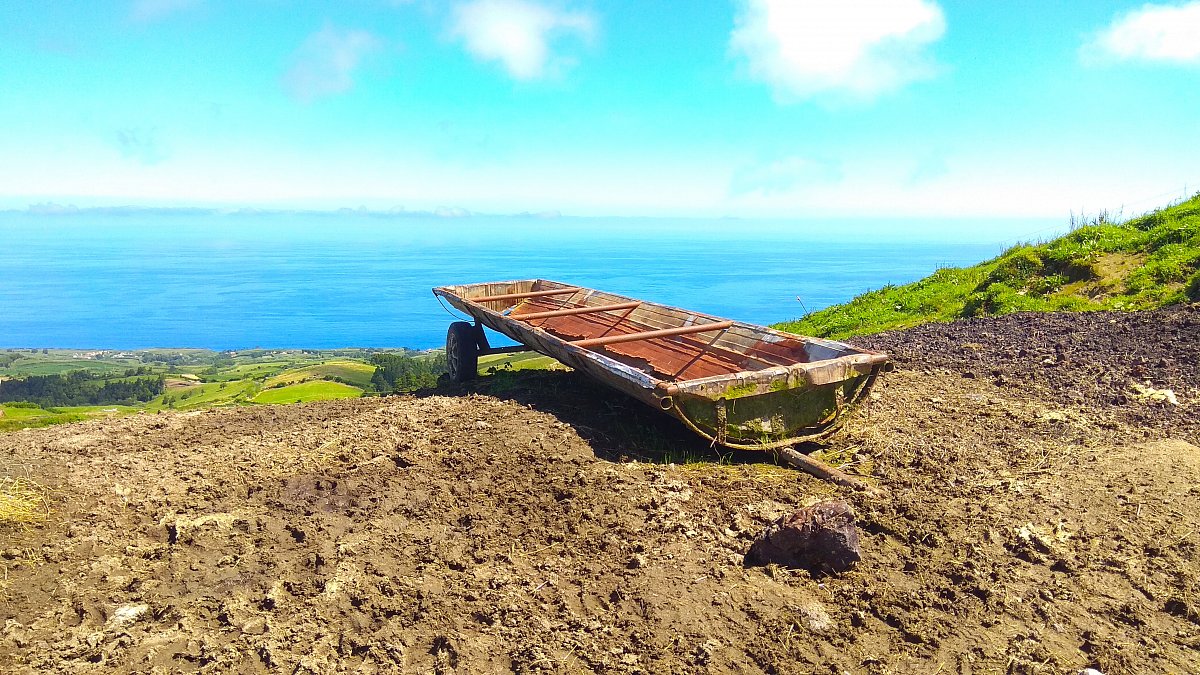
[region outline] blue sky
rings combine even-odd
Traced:
[[[0,4],[0,209],[35,204],[407,209],[457,208],[492,213],[557,211],[580,215],[770,216],[1063,216],[1081,209],[1141,211],[1200,189],[1200,2],[1153,4],[1099,0],[1016,3],[938,0],[735,0],[724,2],[518,0],[289,2],[285,0],[143,0],[85,3],[6,0]]]

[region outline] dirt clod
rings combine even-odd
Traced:
[[[824,501],[797,510],[780,518],[765,529],[753,542],[746,556],[747,564],[763,565],[772,563],[819,572],[843,572],[861,560],[858,531],[852,506],[840,501]]]

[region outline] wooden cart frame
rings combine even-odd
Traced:
[[[489,353],[535,350],[673,416],[702,437],[722,446],[750,450],[779,449],[834,432],[848,408],[867,394],[889,356],[839,342],[796,335],[669,306],[549,280],[535,279],[437,287],[432,292],[474,320],[451,324],[447,336],[447,357],[451,378],[461,382],[476,377],[478,356]],[[499,332],[519,343],[519,347],[491,348],[483,327]]]

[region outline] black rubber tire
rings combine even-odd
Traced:
[[[478,346],[475,326],[467,322],[454,322],[449,327],[446,340],[447,371],[450,379],[455,382],[465,382],[475,378],[478,372]]]

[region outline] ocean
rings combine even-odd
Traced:
[[[1056,226],[1048,221],[787,221],[478,216],[389,215],[348,212],[283,214],[147,211],[131,210],[50,215],[24,212],[0,212],[0,347],[107,348],[191,347],[216,349],[382,347],[428,348],[443,345],[446,327],[454,318],[429,292],[437,285],[539,277],[588,286],[739,320],[767,324],[792,319],[886,284],[907,284],[941,267],[969,265],[996,255],[1013,242]]]

